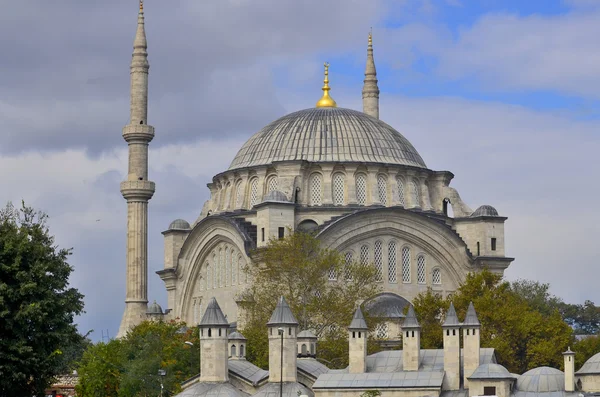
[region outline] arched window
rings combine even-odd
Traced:
[[[345,178],[344,174],[340,173],[336,173],[333,177],[332,191],[333,201],[333,205],[344,205],[345,189]]]
[[[209,263],[210,262],[206,261],[204,266],[202,270],[201,278],[200,283],[200,291],[202,291],[205,289],[206,285],[207,271],[208,271]]]
[[[206,276],[206,288],[207,290],[211,288],[212,281],[211,276],[212,276],[211,269],[211,265],[209,264],[207,265]]]
[[[232,191],[231,187],[231,183],[227,183],[226,187],[225,188],[224,200],[222,206],[223,209],[227,209],[229,206],[231,199],[231,191]]]
[[[402,179],[403,178],[398,177],[396,178],[397,188],[397,201],[400,205],[405,206],[404,189],[404,183]]]
[[[244,345],[242,345],[244,344],[240,345],[240,357],[244,357]]]
[[[419,186],[417,182],[413,180],[412,183],[412,189],[413,201],[413,205],[419,207],[421,206],[420,199],[420,197]]]
[[[368,264],[369,260],[369,248],[367,245],[363,245],[360,249],[360,263],[361,265],[365,265]]]
[[[346,280],[351,280],[351,275],[350,268],[352,264],[353,260],[353,253],[351,252],[346,252],[345,257],[345,267],[344,276]]]
[[[379,281],[383,281],[383,269],[382,246],[382,242],[379,240],[377,240],[374,245],[374,261],[376,272],[376,280]]]
[[[301,353],[302,355],[306,355],[307,353],[307,348],[306,344],[302,344],[301,347]]]
[[[213,255],[213,276],[212,285],[213,289],[218,287],[218,264],[217,257],[216,253],[214,254]]]
[[[310,344],[311,355],[313,355],[314,357],[315,353],[315,344],[313,343]]]
[[[420,284],[425,284],[426,282],[426,267],[425,258],[422,254],[417,257],[417,282]]]
[[[402,250],[402,277],[403,283],[410,283],[411,281],[411,259],[410,248],[408,247],[403,247]]]
[[[383,322],[376,325],[376,338],[379,339],[384,339],[388,338],[388,324],[385,322]]]
[[[382,205],[387,205],[387,177],[384,175],[379,175],[377,179],[377,184],[379,201],[380,201]]]
[[[237,255],[236,257],[235,252],[232,248],[231,253],[231,285],[235,285],[237,281]]]
[[[230,265],[230,252],[226,247],[225,252],[225,270],[224,275],[225,277],[224,286],[228,286],[229,284]]]
[[[258,180],[259,179],[255,178],[250,182],[250,207],[252,207],[257,204],[259,199],[258,192]]]
[[[238,208],[242,208],[243,204],[243,186],[242,181],[239,181],[236,186],[235,203],[235,207]]]
[[[366,176],[363,174],[357,174],[355,180],[356,200],[358,205],[365,205],[366,203]]]
[[[388,244],[388,279],[389,283],[397,283],[396,268],[396,260],[397,256],[396,247],[396,241],[392,240]]]
[[[237,346],[233,345],[231,347],[231,352],[230,356],[233,357],[237,356],[236,355],[236,347]]]
[[[442,283],[441,278],[441,272],[439,268],[434,268],[432,274],[432,284],[436,285],[440,285]]]
[[[267,193],[273,191],[278,190],[278,179],[276,175],[272,176],[268,179],[267,188]]]
[[[310,196],[309,198],[311,206],[321,205],[322,201],[322,179],[320,174],[316,173],[311,175],[309,182],[310,184],[309,188],[310,192]]]

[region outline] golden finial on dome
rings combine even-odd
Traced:
[[[324,84],[322,88],[323,92],[323,95],[319,101],[317,102],[316,107],[337,107],[335,100],[329,96],[329,89],[330,91],[328,75],[329,63],[325,62],[324,65]]]

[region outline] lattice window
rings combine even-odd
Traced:
[[[353,253],[351,252],[346,252],[345,257],[344,276],[346,280],[350,280],[352,279],[350,271],[350,268],[352,264],[353,260]]]
[[[414,199],[413,205],[416,206],[420,206],[420,196],[419,187],[416,181],[412,181],[412,187],[413,201]]]
[[[202,291],[205,289],[206,279],[206,274],[209,264],[207,260],[201,272],[200,283],[200,291]]]
[[[383,269],[382,246],[382,242],[378,240],[378,241],[375,242],[374,247],[374,261],[376,272],[376,280],[378,281],[382,281],[383,279]]]
[[[356,200],[359,205],[365,205],[366,203],[366,176],[363,174],[358,174],[355,180]]]
[[[397,201],[400,205],[405,206],[404,188],[404,184],[402,179],[401,178],[397,178],[396,180],[397,184]]]
[[[391,283],[397,283],[396,266],[396,262],[397,254],[396,250],[397,246],[395,241],[391,240],[388,244],[388,281]]]
[[[366,245],[362,245],[360,251],[360,263],[361,265],[365,265],[368,264],[369,260],[369,247]]]
[[[425,258],[422,254],[417,257],[417,282],[420,284],[425,284],[426,282],[426,267]]]
[[[315,297],[316,297],[320,299],[322,296],[322,295],[321,291],[317,289],[317,291],[316,289],[314,293]]]
[[[328,280],[333,281],[337,280],[337,274],[335,268],[336,267],[332,267],[329,271],[328,276]]]
[[[226,247],[225,252],[225,270],[224,275],[225,280],[224,285],[227,286],[229,285],[229,278],[231,265],[230,260],[230,252]]]
[[[377,324],[375,332],[377,340],[378,339],[387,339],[389,334],[389,328],[387,323],[386,322],[382,322],[382,323]]]
[[[268,192],[278,190],[278,180],[277,176],[273,176],[269,178],[267,186],[268,186]]]
[[[241,208],[243,205],[243,185],[241,181],[237,183],[236,188],[236,198],[235,207],[237,208]]]
[[[441,278],[441,272],[439,268],[435,268],[432,273],[432,284],[436,285],[440,285],[442,283]]]
[[[403,247],[402,250],[402,278],[404,283],[410,283],[411,281],[411,261],[410,248],[408,247]]]
[[[345,187],[345,177],[342,173],[338,173],[334,175],[332,189],[333,187],[333,201],[334,205],[344,205]]]
[[[379,201],[380,201],[382,205],[387,205],[387,177],[384,175],[379,175],[377,181],[378,193]]]
[[[218,265],[216,252],[213,256],[213,267],[212,271],[213,271],[212,283],[212,287],[213,289],[218,287],[217,277],[218,273]]]
[[[237,255],[236,257],[235,252],[232,248],[231,253],[231,285],[235,285],[237,281]]]
[[[223,254],[223,250],[221,248],[219,251],[219,267],[217,281],[218,287],[222,287],[223,285],[224,262]]]
[[[254,205],[258,204],[259,197],[258,194],[258,179],[256,178],[251,181],[250,188],[250,207],[254,206]]]
[[[322,201],[322,180],[320,174],[313,174],[310,179],[310,205],[314,206],[321,205]]]
[[[226,185],[225,192],[225,200],[224,200],[222,208],[224,209],[228,208],[231,200],[231,194],[232,190],[231,187],[231,183],[229,183]]]

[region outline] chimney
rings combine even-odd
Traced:
[[[481,325],[478,319],[472,302],[470,302],[466,315],[465,320],[462,325],[463,331],[464,355],[464,372],[463,387],[468,389],[468,379],[479,366],[480,364],[480,329]]]
[[[209,302],[203,317],[199,325],[200,331],[201,364],[200,373],[200,382],[224,382],[228,381],[228,332],[229,324],[219,306],[214,296]]]
[[[418,322],[415,314],[414,307],[410,304],[407,315],[402,326],[403,352],[403,367],[404,371],[418,371],[420,362],[420,330],[421,328]]]
[[[286,301],[282,295],[268,323],[269,355],[269,382],[297,382],[297,335],[298,323]]]
[[[368,328],[361,310],[358,306],[351,323],[348,328],[349,336],[349,373],[366,373],[367,336]]]

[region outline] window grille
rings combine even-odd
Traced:
[[[234,256],[234,250],[231,251],[232,263],[231,281],[231,285],[236,285],[237,281],[238,265],[238,260],[237,256]]]
[[[360,174],[356,176],[355,184],[356,194],[356,199],[358,204],[361,205],[365,205],[366,203],[366,177],[364,174]]]
[[[367,245],[363,245],[360,250],[360,261],[361,265],[365,265],[368,264],[369,260],[369,248]]]
[[[269,178],[268,185],[268,192],[274,191],[278,189],[278,180],[277,176],[273,176]]]
[[[236,188],[236,200],[235,207],[237,208],[241,208],[243,204],[243,190],[242,188],[243,186],[241,181],[237,183]]]
[[[351,280],[352,276],[351,278],[350,268],[352,264],[353,260],[353,253],[351,252],[347,252],[345,255],[345,271],[344,269],[345,275],[345,279],[347,280]]]
[[[376,280],[378,281],[382,281],[383,279],[383,271],[382,267],[383,267],[382,261],[383,263],[382,252],[382,242],[378,240],[378,241],[375,242],[374,247],[374,260],[376,272]]]
[[[408,247],[403,247],[402,252],[402,278],[404,283],[410,283],[411,281],[411,263],[410,248]]]
[[[206,286],[206,290],[211,289],[212,279],[212,273],[210,263],[207,268]]]
[[[379,175],[377,181],[378,191],[379,201],[380,201],[382,205],[387,205],[387,177],[384,175]]]
[[[222,287],[223,285],[223,275],[224,271],[223,250],[219,248],[219,267],[217,281],[217,287]]]
[[[397,283],[396,268],[396,259],[397,255],[396,250],[396,242],[393,240],[391,240],[388,245],[388,281],[391,283]]]
[[[250,191],[250,207],[254,206],[254,205],[258,204],[258,179],[254,178],[251,182]]]
[[[435,268],[432,273],[432,284],[436,285],[440,285],[441,283],[441,272],[439,268]]]
[[[322,192],[322,183],[320,174],[313,174],[310,179],[310,205],[314,206],[321,205],[322,199],[321,200]]]
[[[335,267],[332,267],[329,271],[328,280],[333,281],[337,280],[337,273],[336,275]]]
[[[387,339],[389,334],[388,325],[385,321],[376,325],[376,338],[379,339]]]
[[[401,178],[398,178],[396,179],[397,183],[397,200],[400,205],[405,206],[404,189],[404,184]]]
[[[320,299],[322,296],[321,292],[319,291],[321,290],[316,290],[314,293],[315,297]]]
[[[421,255],[417,257],[417,282],[420,284],[425,284],[426,282],[426,270],[425,257]]]
[[[213,256],[213,276],[212,285],[213,289],[218,287],[218,277],[217,279],[218,273],[218,265],[216,253]]]
[[[413,203],[414,206],[419,206],[420,208],[420,196],[419,187],[416,181],[412,181],[413,198],[414,202]]]
[[[344,205],[345,185],[345,178],[343,174],[338,173],[333,176],[333,201],[334,205]]]
[[[225,254],[225,272],[224,274],[225,278],[224,285],[227,286],[229,285],[230,265],[231,267],[230,258],[230,253],[228,249],[226,247]]]
[[[205,289],[206,277],[206,273],[209,265],[208,261],[207,261],[201,271],[200,282],[200,291],[202,291]]]

